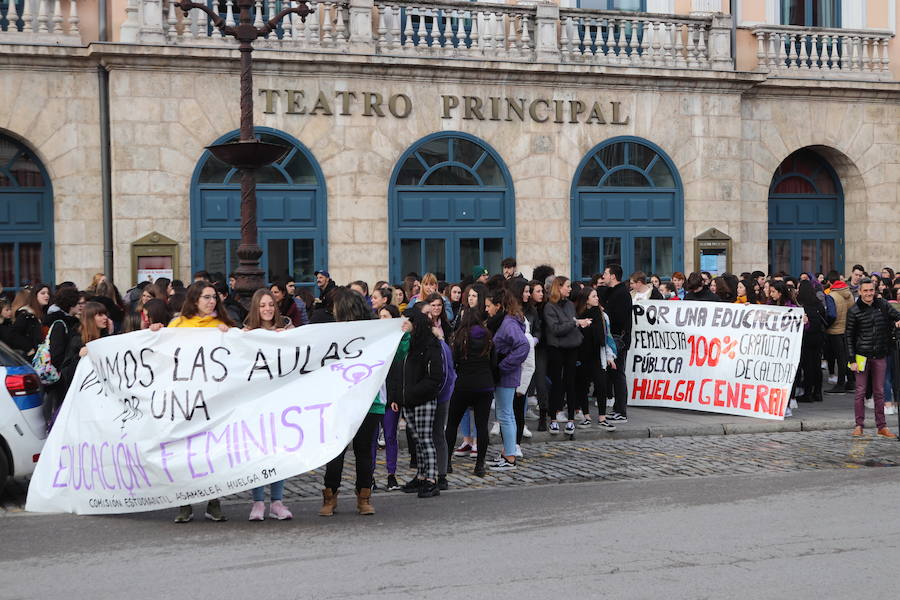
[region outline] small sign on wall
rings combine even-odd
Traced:
[[[177,242],[154,231],[131,244],[132,264],[132,285],[145,281],[153,282],[160,277],[165,277],[173,280],[179,268],[179,251]]]

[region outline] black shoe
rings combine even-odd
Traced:
[[[428,480],[422,480],[422,484],[419,488],[417,493],[419,498],[427,498],[434,497],[440,495],[440,491],[438,486],[436,483],[427,481]]]
[[[422,485],[424,481],[417,478],[413,478],[401,487],[401,490],[405,493],[410,493],[417,492]]]
[[[810,395],[805,394],[796,398],[797,403],[810,403],[814,402],[814,398]]]
[[[395,475],[391,474],[388,477],[387,490],[390,491],[400,490],[401,488],[397,480]]]
[[[444,491],[448,489],[448,482],[446,476],[443,476],[439,475],[437,484],[439,490]]]
[[[613,424],[625,424],[628,420],[626,416],[621,414],[617,412],[607,414],[607,420],[613,422]]]
[[[377,485],[377,482],[373,479],[371,487],[371,491],[374,492],[380,489]]]
[[[825,393],[830,394],[842,394],[848,391],[844,385],[836,385],[830,389],[826,390],[825,389]]]
[[[484,463],[479,461],[480,462],[476,462],[476,465],[474,469],[474,475],[478,477],[483,477],[486,475],[486,471]]]
[[[538,424],[537,431],[539,432],[543,432],[547,431],[547,424],[546,419],[545,417],[541,417]]]

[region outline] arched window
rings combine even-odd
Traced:
[[[299,142],[287,134],[266,128],[256,128],[257,137],[263,141],[291,147],[288,152],[279,162],[257,170],[257,218],[260,246],[263,250],[262,267],[268,281],[293,279],[299,285],[314,286],[314,270],[327,268],[326,197],[324,179],[311,153]],[[236,251],[240,241],[240,172],[206,152],[202,156],[195,171],[191,197],[192,233],[192,260],[194,270],[207,270],[214,279],[223,280],[239,266]],[[232,132],[215,143],[238,140],[238,132]]]
[[[843,194],[839,179],[830,164],[819,154],[811,149],[802,149],[793,153],[781,163],[772,178],[769,194],[769,269],[771,273],[783,272],[796,275],[802,272],[825,273],[843,264]]]
[[[41,281],[52,283],[54,278],[52,233],[53,219],[52,191],[48,175],[40,162],[26,146],[9,137],[0,135],[0,285],[7,289],[16,289],[24,285]]]
[[[505,255],[514,253],[514,198],[511,180],[503,162],[493,149],[480,139],[459,132],[442,132],[427,137],[413,145],[401,158],[393,175],[389,195],[391,241],[391,279],[397,281],[410,272],[422,273],[433,272],[440,279],[457,281],[469,276],[476,265],[484,265],[493,273],[499,272],[502,259]]]
[[[682,250],[683,197],[680,180],[672,162],[663,151],[648,141],[635,138],[615,138],[598,145],[584,158],[576,173],[572,191],[573,235],[573,270],[578,279],[587,280],[610,264],[620,264],[626,274],[640,270],[648,274],[655,273],[664,278],[683,267]]]

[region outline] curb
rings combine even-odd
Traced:
[[[523,438],[523,445],[534,443],[580,441],[612,441],[631,439],[695,436],[759,434],[804,432],[845,429],[850,432],[854,425],[853,419],[823,419],[725,423],[639,426],[635,425],[617,425],[616,431],[611,432],[593,427],[589,429],[578,429],[571,440],[564,433],[552,435],[546,432],[532,431],[532,438]],[[406,449],[406,436],[399,431],[398,438],[400,448]],[[500,435],[490,435],[490,444],[495,445],[500,443]],[[529,427],[536,427],[536,423],[528,421]],[[462,440],[458,436],[457,443]]]

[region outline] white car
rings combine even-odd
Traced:
[[[34,470],[47,435],[46,424],[42,411],[43,391],[37,375],[29,363],[14,351],[4,344],[0,343],[0,386],[0,490],[4,487],[9,478],[30,475]]]

